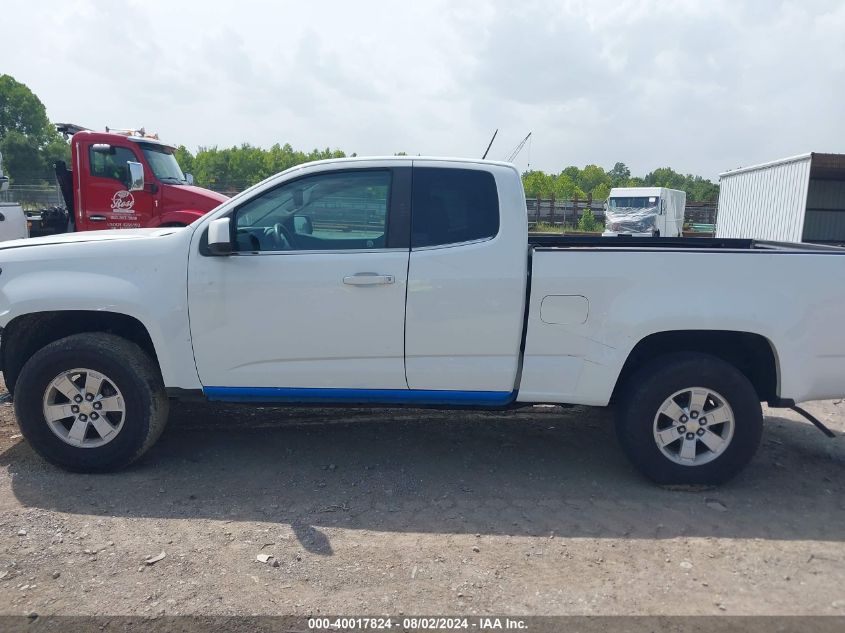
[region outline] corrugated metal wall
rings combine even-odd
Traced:
[[[802,238],[811,164],[811,155],[756,168],[723,174],[720,180],[720,192],[716,228],[716,237],[747,238],[781,241],[800,242]]]
[[[845,241],[845,181],[811,179],[809,188],[803,237],[804,241],[826,241],[841,242]]]

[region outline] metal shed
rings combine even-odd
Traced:
[[[716,236],[760,239],[777,241],[845,244],[845,154],[808,153],[801,155],[734,170],[720,174],[720,191],[716,224]]]

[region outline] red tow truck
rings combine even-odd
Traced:
[[[62,160],[56,163],[56,175],[68,213],[64,219],[52,218],[30,218],[32,234],[109,229],[188,225],[227,199],[224,195],[193,185],[192,175],[183,173],[174,155],[174,147],[159,141],[157,135],[146,134],[145,130],[117,130],[106,128],[106,132],[97,132],[71,124],[58,124],[56,129],[70,139],[72,170]]]

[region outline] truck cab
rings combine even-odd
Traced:
[[[62,162],[56,163],[56,174],[71,220],[70,230],[82,231],[91,230],[188,225],[227,199],[221,194],[194,186],[192,177],[183,173],[174,155],[174,147],[159,141],[157,137],[138,130],[97,132],[62,123],[58,130],[70,135],[72,171]],[[131,168],[142,177],[130,182]]]
[[[660,187],[627,187],[611,189],[605,208],[606,226],[603,236],[629,235],[641,237],[681,237],[683,228],[686,192]]]

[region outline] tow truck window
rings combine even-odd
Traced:
[[[128,181],[128,172],[127,161],[137,161],[137,157],[130,149],[122,147],[113,147],[111,152],[96,152],[92,146],[89,150],[90,171],[92,176],[113,179],[124,183]]]
[[[415,167],[413,177],[411,247],[420,247],[452,244],[494,237],[499,231],[499,207],[497,189],[493,175],[486,171],[462,169]]]
[[[187,181],[170,147],[147,144],[142,144],[141,147],[145,157],[149,165],[157,179],[165,183],[172,184],[185,184]]]

